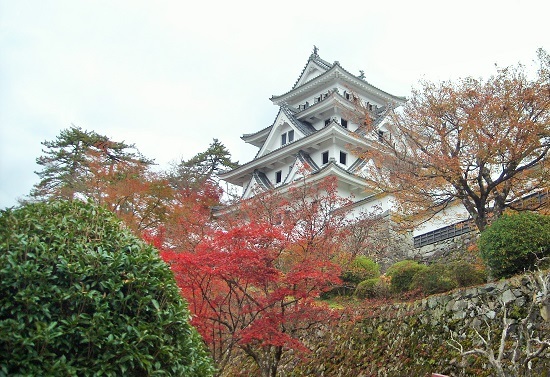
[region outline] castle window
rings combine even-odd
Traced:
[[[322,164],[327,164],[329,160],[329,152],[327,151],[322,153]]]
[[[342,118],[341,119],[341,124],[343,128],[347,128],[348,126],[348,121],[346,119]]]
[[[378,130],[378,137],[379,141],[383,141],[384,135],[384,131],[380,130]]]
[[[326,127],[329,123],[330,125],[331,119],[330,118],[328,119],[326,119],[324,123]]]
[[[348,164],[347,163],[347,153],[340,151],[340,163],[344,165]]]
[[[281,137],[281,145],[284,145],[288,143],[286,142],[291,143],[293,140],[294,142],[294,130],[291,130],[287,132],[282,134]]]
[[[280,183],[281,183],[282,179],[282,171],[277,171],[275,174],[275,180],[277,184]]]

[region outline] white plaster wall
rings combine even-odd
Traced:
[[[432,219],[423,224],[416,228],[413,232],[413,236],[417,236],[437,229],[442,228],[461,221],[465,220],[469,218],[469,214],[468,213],[462,204],[458,203],[457,204],[443,211]]]
[[[350,218],[355,218],[359,217],[364,214],[369,214],[371,213],[376,214],[380,214],[390,210],[392,206],[391,201],[392,200],[390,196],[384,196],[382,197],[376,197],[360,206],[353,208],[350,212],[348,216]],[[357,200],[360,198],[356,198],[356,202]]]
[[[340,166],[346,170],[356,159],[356,157],[348,151],[345,147],[336,145],[332,143],[329,147],[321,148],[315,152],[310,154],[310,156],[316,164],[320,167],[325,166],[322,162],[322,154],[327,151],[329,152],[329,163],[333,159]],[[347,160],[345,165],[340,163],[340,151],[347,153]]]
[[[338,187],[337,190],[338,195],[341,197],[348,199],[354,200],[354,196],[349,190],[349,189],[341,187]]]

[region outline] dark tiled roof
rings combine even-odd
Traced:
[[[343,168],[338,164],[334,161],[330,161],[330,162],[324,165],[318,170],[314,172],[312,172],[312,176],[314,174],[319,174],[324,171],[330,168],[330,167],[334,167],[346,175],[352,176],[361,180],[365,180],[363,177]]]
[[[350,72],[342,67],[338,62],[335,62],[335,66],[337,64],[343,71],[356,78],[359,80],[363,81],[370,86],[375,89],[391,97],[393,97],[401,100],[405,102],[406,98],[401,96],[396,96],[389,93],[373,85],[364,79],[355,75],[354,75]]]
[[[319,170],[319,168],[315,162],[312,159],[309,154],[308,154],[302,150],[300,150],[297,155],[291,168],[286,176],[284,181],[287,181],[294,168],[294,166],[298,163],[296,162],[301,162],[303,166],[308,166],[311,173],[315,172]]]
[[[260,157],[265,157],[275,153],[283,148],[287,147],[292,145],[298,141],[302,141],[307,138],[313,137],[314,134],[324,131],[328,127],[325,127],[316,131],[308,135],[307,135],[300,139],[295,139],[292,143],[288,143],[281,147],[273,150]],[[232,171],[243,168],[245,166],[252,164],[258,158],[258,154],[256,154],[256,157],[252,160],[241,165],[237,168],[221,172],[217,175],[222,175],[226,173],[230,173]],[[336,121],[330,122],[336,125],[340,128],[339,129],[343,130],[350,135],[356,134],[357,130],[353,132],[341,127]],[[324,171],[324,168],[319,169]]]
[[[246,139],[244,138],[250,137],[265,131],[266,130],[272,127],[274,125],[270,125],[270,126],[264,128],[256,132],[247,134],[243,134],[241,137],[241,139]]]
[[[318,171],[319,169],[318,165],[314,162],[310,155],[305,152],[302,150],[300,150],[296,158],[304,164],[311,166],[311,169],[315,171]]]
[[[362,78],[356,76],[351,73],[342,67],[339,62],[335,61],[331,68],[315,78],[312,81],[320,78],[326,75],[336,67],[339,67],[343,72],[347,74],[352,78],[360,82],[364,82],[365,84],[378,91],[382,93],[386,96],[403,102],[406,101],[406,97],[397,96],[393,95],[378,88]],[[297,81],[294,87],[290,90],[283,94],[275,96],[275,95],[271,97],[271,100],[274,101],[278,98],[282,97],[287,95],[297,88],[296,85],[299,82]]]
[[[333,167],[337,170],[343,173],[346,173],[343,175],[347,175],[350,176],[364,180],[364,178],[352,172],[346,170],[341,167],[334,161],[330,161],[330,162],[326,164],[321,167],[317,167],[317,169],[313,170],[312,170],[310,175],[313,176],[321,173]],[[293,182],[288,182],[280,186],[276,187],[276,189],[279,189],[284,187],[287,186]],[[306,152],[303,154],[307,156]]]
[[[304,137],[316,132],[317,131],[310,123],[301,121],[297,119],[288,107],[283,105],[279,110],[272,125],[263,129],[255,134],[256,134],[265,130],[273,128],[278,117],[281,112],[285,113],[291,122],[298,130],[304,134]],[[292,141],[274,150],[275,151],[288,145],[292,144]],[[258,158],[261,150],[261,146],[256,154],[254,159]],[[240,138],[244,138],[245,136],[254,135],[254,134],[247,134],[249,135],[244,135]],[[300,139],[295,139],[296,141]]]
[[[294,126],[301,132],[306,136],[312,133],[316,132],[316,130],[310,123],[301,121],[297,119],[292,111],[286,105],[282,105],[281,109],[288,117]]]
[[[360,158],[358,158],[347,170],[352,173],[354,173],[359,170],[367,163],[364,159]]]
[[[381,123],[390,112],[392,109],[392,107],[390,106],[384,106],[382,107],[376,111],[377,118],[374,121],[373,126],[376,127]]]
[[[377,129],[378,127],[385,118],[390,112],[393,108],[392,106],[382,106],[382,107],[375,109],[377,110],[373,112],[374,117],[375,117],[371,126],[371,129]],[[356,134],[364,137],[367,133],[365,127],[359,127],[355,132]]]
[[[261,186],[265,189],[272,189],[273,185],[272,184],[264,173],[258,170],[255,170],[253,174],[253,179]]]
[[[282,111],[288,116],[291,121],[296,127],[298,129],[305,135],[307,135],[315,131],[314,127],[310,123],[301,121],[296,118],[294,114],[297,113],[297,109],[292,109],[289,105],[283,104],[280,108],[273,122],[270,126],[264,128],[256,132],[242,135],[241,138],[242,139],[253,136],[260,133],[265,131],[271,128],[275,125],[275,122],[279,115]]]
[[[256,169],[255,171],[254,169],[253,175],[251,180],[248,184],[243,191],[243,195],[254,181],[255,182],[263,189],[268,190],[275,188],[264,173]]]

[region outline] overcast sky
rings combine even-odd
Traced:
[[[485,77],[495,72],[495,63],[501,66],[532,63],[540,46],[550,51],[549,0],[403,1],[317,1],[313,0],[247,1],[168,1],[0,0],[0,208],[16,205],[16,198],[26,196],[37,180],[35,159],[41,155],[41,141],[55,139],[59,132],[73,124],[120,141],[133,142],[142,153],[164,167],[171,161],[189,158],[207,148],[214,138],[219,139],[241,163],[249,161],[257,151],[240,140],[240,136],[270,126],[278,111],[268,98],[288,91],[297,79],[315,45],[319,48],[319,55],[329,62],[339,61],[344,68],[357,75],[363,69],[368,82],[394,95],[408,96],[421,78],[436,81],[470,76]]]

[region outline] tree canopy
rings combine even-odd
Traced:
[[[90,181],[97,176],[93,168],[99,164],[110,173],[116,172],[120,174],[123,170],[140,168],[142,169],[152,164],[152,160],[147,159],[132,145],[121,142],[112,141],[106,136],[98,134],[96,132],[83,130],[79,127],[73,126],[68,129],[62,130],[55,140],[41,142],[47,148],[43,150],[44,155],[36,159],[37,164],[44,168],[36,173],[42,180],[31,190],[31,197],[39,200],[58,199],[73,199],[79,197],[86,199],[93,194],[93,186]]]
[[[300,338],[304,333],[332,319],[335,314],[325,304],[314,301],[324,292],[339,284],[340,267],[332,259],[346,235],[343,225],[345,214],[332,211],[342,200],[336,194],[335,182],[328,180],[319,184],[292,187],[286,195],[275,192],[260,194],[219,215],[215,223],[201,227],[200,239],[196,239],[196,234],[180,233],[180,237],[195,239],[196,242],[175,242],[173,238],[164,243],[165,249],[161,254],[170,264],[184,296],[188,300],[191,312],[195,315],[192,321],[207,343],[220,371],[224,370],[239,350],[251,358],[258,368],[258,375],[276,377],[283,354],[290,350],[308,352]],[[162,240],[151,238],[151,242],[162,245]],[[185,249],[170,247],[179,244]]]
[[[238,162],[232,161],[230,152],[227,149],[218,139],[213,139],[213,141],[206,150],[197,154],[188,160],[182,160],[173,166],[172,173],[172,183],[181,188],[183,183],[183,185],[199,187],[206,182],[218,182],[216,175],[220,171],[228,169],[233,169],[239,166]]]
[[[550,57],[544,50],[538,50],[539,69],[531,79],[523,66],[500,68],[487,80],[470,78],[440,83],[422,82],[420,89],[414,90],[412,96],[401,111],[395,111],[389,126],[390,132],[374,142],[371,150],[360,152],[362,157],[373,160],[367,173],[371,185],[394,196],[405,219],[416,221],[429,218],[458,203],[463,205],[479,229],[483,230],[491,217],[498,217],[508,207],[518,207],[525,195],[547,188],[549,175],[550,123]],[[367,116],[367,128],[377,132]]]
[[[93,131],[86,131],[74,126],[68,129],[62,130],[55,140],[41,143],[46,147],[43,155],[36,160],[44,169],[37,173],[42,180],[32,189],[30,196],[35,200],[73,199],[90,200],[116,214],[137,234],[146,229],[156,228],[167,219],[174,197],[174,190],[170,188],[168,180],[163,174],[152,171],[153,160],[146,159],[134,145],[110,140],[107,136],[100,135]]]

